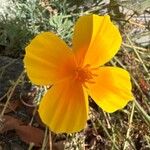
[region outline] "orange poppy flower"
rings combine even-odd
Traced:
[[[26,54],[24,60],[28,76],[33,83],[39,85],[53,85],[44,96],[39,106],[39,114],[43,122],[53,131],[57,133],[63,133],[61,132],[72,133],[82,130],[85,126],[88,115],[89,108],[88,103],[88,95],[90,95],[97,105],[107,112],[113,112],[124,107],[129,101],[133,99],[133,96],[131,92],[131,85],[129,73],[125,70],[117,67],[108,67],[102,66],[107,62],[117,53],[121,44],[122,38],[116,26],[110,21],[110,17],[108,15],[104,16],[92,15],[87,15],[79,18],[74,29],[72,48],[68,47],[65,42],[53,33],[49,32],[40,33],[40,34],[36,36],[26,48]]]

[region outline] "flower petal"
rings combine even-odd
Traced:
[[[46,94],[43,98],[40,104],[39,109],[39,113],[42,120],[51,130],[57,133],[63,133],[61,132],[71,133],[76,132],[82,130],[85,126],[87,118],[88,112],[88,96],[86,92],[84,90],[81,85],[80,85],[74,81],[70,80],[66,80],[54,85]]]
[[[96,83],[94,84],[90,84],[89,87],[90,94],[92,98],[104,111],[109,112],[113,112],[119,109],[121,109],[131,100],[133,100],[133,96],[131,90],[131,85],[129,73],[125,70],[117,67],[100,67],[100,68],[97,73],[98,75],[95,80]]]
[[[75,28],[73,38],[73,49],[76,55],[78,63],[82,65],[83,64],[84,65],[89,64],[97,67],[104,64],[112,58],[117,52],[118,51],[121,44],[122,39],[118,29],[117,28],[110,20],[110,18],[108,15],[104,16],[92,15],[86,15],[88,16],[83,16],[79,18],[75,26]]]
[[[43,85],[51,84],[52,83],[67,76],[68,76],[70,70],[73,66],[74,64],[73,57],[74,57],[72,52],[66,44],[54,34],[50,32],[45,32],[36,36],[26,48],[26,54],[24,60],[25,65],[26,67],[27,73],[31,81],[36,84]]]

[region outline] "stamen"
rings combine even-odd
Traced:
[[[83,67],[77,67],[75,70],[75,80],[79,81],[80,82],[82,83],[85,88],[88,88],[86,84],[87,83],[94,84],[95,82],[94,81],[94,77],[99,76],[95,73],[92,73],[98,69],[99,68],[90,68],[92,67],[88,64]]]

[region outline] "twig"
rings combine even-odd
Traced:
[[[31,142],[29,145],[29,146],[28,150],[32,150],[33,146],[34,148],[34,143]]]
[[[16,60],[12,60],[12,61],[5,65],[0,68],[0,71],[2,71],[8,67],[16,61],[17,59]]]
[[[144,110],[139,103],[135,100],[135,104],[137,108],[144,116],[146,120],[148,125],[150,126],[150,117]]]
[[[135,101],[135,105],[136,107],[142,114],[146,120],[146,122],[149,126],[150,124],[150,117],[144,110],[140,105],[136,99],[133,101]],[[143,94],[143,93],[139,85],[136,80],[135,80],[133,76],[131,76],[132,79],[134,83],[137,87],[141,94]],[[114,58],[119,64],[119,65],[125,69],[127,68],[119,61],[119,58],[118,60],[115,56]],[[113,65],[115,64],[113,63],[112,63]]]
[[[132,125],[133,118],[135,105],[135,104],[134,100],[133,103],[130,117],[129,121],[129,125],[126,135],[126,139],[129,139],[131,129]],[[126,150],[126,148],[128,145],[128,141],[125,141],[124,145],[123,150]]]
[[[104,130],[104,131],[107,135],[113,144],[113,146],[114,146],[116,150],[120,150],[120,149],[116,144],[109,133],[106,127],[104,126],[103,125],[101,121],[97,118],[98,123],[101,125]]]
[[[125,34],[127,38],[133,49],[136,55],[140,61],[143,67],[146,72],[146,74],[147,72],[149,76],[149,72],[143,61],[137,51],[132,42],[127,34]]]
[[[134,47],[136,49],[143,51],[147,51],[147,49],[145,48],[140,47],[136,46],[133,46],[132,44],[132,46],[128,44],[124,43],[122,43],[122,45],[129,48],[133,48]]]
[[[33,111],[33,114],[31,119],[29,123],[30,127],[31,126],[35,115],[37,111],[37,107],[35,107]]]
[[[133,21],[129,20],[129,23],[137,26],[143,28],[144,28],[146,27],[142,24],[137,23],[132,20]]]
[[[0,102],[1,101],[7,96],[7,98],[10,92],[11,92],[12,88],[10,87],[8,91],[0,98]]]
[[[33,108],[37,106],[37,104],[30,104],[26,103],[21,97],[21,101],[25,106]]]
[[[0,115],[0,118],[2,118],[6,109],[8,105],[12,95],[15,90],[16,86],[19,84],[20,80],[24,74],[24,70],[20,75],[12,88],[10,93],[8,97],[4,107]]]
[[[52,150],[52,140],[51,131],[49,129],[49,142],[50,150]]]
[[[49,128],[45,127],[45,132],[43,141],[42,145],[41,150],[45,150],[45,148],[47,144],[47,139],[48,129]]]
[[[106,113],[103,111],[104,116],[107,124],[107,126],[109,129],[112,128],[108,117]]]

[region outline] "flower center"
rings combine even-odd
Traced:
[[[77,67],[75,70],[75,79],[85,85],[85,83],[88,83],[86,82],[90,83],[94,83],[93,78],[94,76],[98,76],[92,72],[95,72],[93,71],[98,69],[96,68],[91,68],[91,66],[89,64],[83,67]]]

